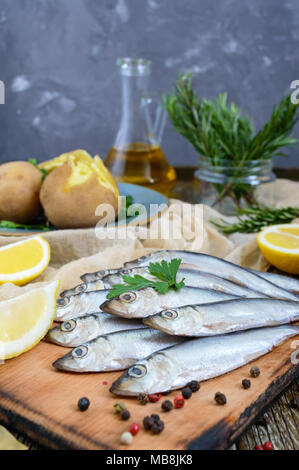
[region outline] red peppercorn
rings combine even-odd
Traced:
[[[263,446],[263,450],[274,450],[273,444],[271,442],[267,441],[268,442],[265,442]]]
[[[157,402],[161,399],[162,395],[158,393],[154,394],[152,394],[148,395],[149,402],[153,403]]]
[[[185,402],[185,401],[184,397],[179,395],[174,398],[174,404],[175,408],[182,408],[184,406]]]
[[[132,423],[130,426],[129,430],[132,435],[134,436],[139,432],[140,428],[138,424],[136,423]]]
[[[264,450],[262,445],[256,445],[254,448],[254,450]]]

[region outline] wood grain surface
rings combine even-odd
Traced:
[[[299,399],[299,368],[290,364],[291,344],[294,339],[290,339],[271,353],[253,362],[261,368],[262,373],[260,377],[252,380],[251,390],[242,390],[240,383],[243,378],[248,377],[250,366],[248,365],[224,376],[203,383],[200,391],[191,398],[183,409],[174,411],[166,415],[160,411],[160,403],[141,406],[133,399],[124,400],[131,412],[132,418],[127,424],[114,415],[112,407],[119,399],[109,394],[109,386],[117,374],[93,374],[80,376],[58,372],[51,368],[51,363],[59,356],[66,351],[58,346],[42,343],[32,351],[17,359],[8,362],[0,367],[0,421],[32,449],[115,448],[125,448],[119,444],[120,434],[128,428],[131,421],[141,422],[145,415],[158,412],[165,422],[165,430],[162,436],[154,436],[142,430],[134,439],[132,449],[142,448],[157,449],[209,448],[225,448],[234,442],[230,449],[245,450],[252,449],[257,444],[270,440],[278,450],[299,450],[299,410],[290,407],[290,401],[295,398]],[[193,176],[194,168],[177,168],[179,177],[174,195],[189,202],[194,202],[193,185]],[[80,413],[76,406],[78,399],[86,394],[91,399],[91,408],[85,413]],[[288,169],[275,171],[279,177],[299,180],[299,169]],[[216,391],[221,391],[227,394],[228,402],[226,406],[220,407],[214,403],[213,398]],[[257,416],[265,415],[268,421],[261,423]],[[171,399],[177,394],[172,392]],[[107,380],[108,385],[103,384]]]
[[[244,390],[241,385],[242,378],[249,377],[250,364],[223,376],[202,383],[201,390],[188,401],[184,408],[167,413],[160,412],[161,403],[142,405],[134,398],[123,399],[131,413],[131,421],[122,422],[114,413],[113,406],[120,399],[113,396],[109,391],[109,386],[120,373],[87,374],[81,375],[55,371],[51,365],[55,359],[66,352],[64,348],[43,342],[31,351],[18,358],[7,362],[0,367],[0,419],[2,423],[8,424],[34,441],[45,447],[55,449],[121,449],[120,435],[127,430],[132,421],[142,424],[143,416],[154,413],[161,413],[165,422],[165,430],[161,436],[155,436],[143,430],[135,437],[129,449],[223,449],[236,440],[261,411],[266,406],[293,381],[299,372],[299,365],[292,365],[290,358],[294,337],[278,347],[272,352],[253,362],[261,368],[261,377],[252,380],[252,387],[248,390]],[[85,414],[77,410],[78,399],[86,395],[91,401],[91,408]],[[217,391],[225,392],[228,402],[226,406],[219,406],[214,401],[214,396]],[[173,398],[177,393],[173,392],[169,397]]]

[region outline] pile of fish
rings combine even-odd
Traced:
[[[192,380],[204,380],[218,376],[243,365],[268,352],[288,338],[299,334],[299,326],[289,324],[299,320],[299,280],[277,274],[257,272],[245,269],[221,259],[204,254],[181,251],[161,251],[125,264],[120,270],[107,270],[83,275],[81,284],[62,293],[58,301],[56,320],[60,325],[50,330],[46,340],[62,346],[75,348],[55,361],[54,367],[60,370],[76,372],[96,372],[128,369],[112,385],[111,392],[122,395],[133,396],[143,393],[163,392],[182,387]],[[169,261],[179,257],[182,261],[178,275],[178,282],[185,278],[185,287],[162,294],[149,287],[137,291],[131,290],[107,301],[107,294],[114,285],[123,283],[123,275],[138,275],[153,280],[147,266],[153,262]]]

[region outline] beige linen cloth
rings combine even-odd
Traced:
[[[171,200],[169,206],[160,217],[153,218],[149,224],[141,227],[132,226],[128,228],[122,227],[116,229],[116,237],[110,229],[106,232],[113,238],[98,238],[95,229],[62,230],[43,234],[50,244],[51,248],[51,261],[49,266],[43,274],[35,281],[24,287],[17,287],[11,284],[0,286],[0,301],[13,297],[33,288],[38,284],[56,279],[61,279],[61,291],[68,289],[80,283],[80,276],[86,273],[94,272],[103,269],[121,267],[124,262],[135,259],[145,254],[164,249],[175,250],[173,249],[201,252],[217,256],[245,267],[266,271],[270,266],[257,248],[256,234],[234,234],[228,237],[223,235],[210,223],[211,219],[218,221],[222,219],[230,222],[234,221],[235,217],[226,217],[208,206],[192,205],[176,200]],[[271,193],[272,203],[275,207],[299,206],[299,183],[281,179],[261,187],[259,200],[267,205]],[[20,238],[0,236],[0,247],[20,240]]]
[[[14,297],[34,288],[38,285],[56,279],[61,279],[61,291],[72,287],[80,283],[80,275],[108,268],[119,268],[125,262],[155,251],[166,249],[172,250],[176,249],[206,253],[217,256],[246,267],[265,271],[270,266],[259,251],[256,240],[256,234],[234,234],[228,237],[224,236],[210,223],[211,218],[217,221],[223,219],[229,222],[233,222],[235,218],[223,216],[218,212],[207,206],[191,205],[173,199],[162,215],[151,220],[149,225],[141,227],[130,227],[124,235],[124,227],[118,229],[115,238],[98,239],[95,229],[58,231],[43,234],[50,244],[51,248],[51,261],[49,266],[43,274],[35,281],[24,287],[18,287],[11,284],[0,285],[0,301]],[[299,184],[288,180],[279,180],[264,186],[261,190],[259,198],[261,202],[268,204],[270,194],[275,207],[299,206]],[[0,428],[0,450],[13,448],[22,450],[26,447],[16,441],[4,428]],[[20,240],[20,238],[0,236],[0,247]]]

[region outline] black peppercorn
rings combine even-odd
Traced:
[[[260,374],[260,370],[257,366],[253,366],[250,370],[250,375],[254,378],[258,377]]]
[[[138,399],[141,404],[145,405],[149,402],[149,398],[147,394],[143,393],[141,393],[138,395]]]
[[[87,411],[90,405],[90,402],[88,398],[82,397],[84,398],[81,398],[78,402],[78,406],[79,410],[83,412],[83,411]]]
[[[164,429],[164,422],[160,420],[157,422],[155,422],[152,428],[152,432],[155,434],[160,434]]]
[[[191,388],[187,387],[183,389],[182,392],[182,396],[186,399],[187,399],[191,398],[192,394],[192,392]]]
[[[152,417],[148,416],[146,416],[143,420],[143,425],[146,431],[147,430],[151,430],[154,424],[154,421]]]
[[[294,409],[298,409],[299,407],[299,399],[293,398],[292,398],[290,402],[290,407]]]
[[[248,379],[243,379],[242,381],[242,385],[244,389],[249,389],[251,386],[251,381]]]
[[[129,419],[130,419],[130,412],[126,409],[122,411],[121,414],[121,419],[125,421]]]
[[[189,388],[190,388],[193,393],[197,392],[200,388],[200,382],[194,380],[190,382],[187,386]]]
[[[163,411],[167,412],[171,411],[174,407],[173,403],[169,400],[165,400],[165,402],[164,400],[161,406],[163,410]]]
[[[222,393],[221,392],[217,392],[215,395],[215,400],[217,404],[221,405],[225,405],[227,402],[226,396]]]
[[[152,418],[154,422],[159,422],[160,420],[160,419],[159,415],[155,414],[152,414],[151,417]]]

